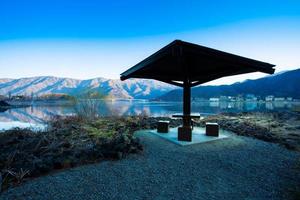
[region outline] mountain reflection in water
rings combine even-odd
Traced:
[[[61,115],[65,116],[74,114],[75,112],[74,106],[65,106],[55,105],[47,106],[33,106],[9,109],[2,112],[0,112],[0,129],[8,129],[17,126],[19,127],[38,126],[43,124],[52,117],[56,115]],[[175,113],[182,112],[182,102],[154,102],[134,100],[131,101],[119,100],[117,101],[99,101],[99,115],[104,116],[108,116],[115,115],[120,116],[144,114],[150,116],[170,116]],[[260,103],[255,101],[251,102],[217,102],[203,101],[201,102],[192,102],[192,112],[199,112],[203,115],[207,115],[216,114],[222,112],[234,112],[257,111],[291,110],[300,105],[299,103],[293,102],[272,102]]]

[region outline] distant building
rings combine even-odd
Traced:
[[[236,99],[236,101],[242,102],[243,100],[244,102],[244,99],[242,95],[238,95]]]
[[[12,96],[11,99],[14,100],[24,100],[27,98],[25,96],[21,95],[15,95],[17,96]]]
[[[247,94],[246,97],[246,101],[257,101],[257,97],[255,95],[251,94]]]
[[[226,96],[220,96],[219,100],[222,101],[228,101],[228,97]]]
[[[285,101],[285,98],[283,97],[276,97],[275,96],[274,101]]]
[[[207,101],[207,99],[203,98],[195,97],[191,99],[194,101]]]
[[[209,101],[216,102],[220,101],[219,100],[219,98],[209,98]]]
[[[236,101],[236,97],[230,96],[228,96],[228,100],[232,102]]]
[[[272,95],[267,96],[265,97],[265,101],[273,101],[274,100],[274,96]]]
[[[293,101],[293,98],[291,97],[287,97],[286,100],[289,101]]]

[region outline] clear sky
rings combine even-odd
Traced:
[[[102,1],[98,0],[43,0],[0,0],[0,77],[13,78],[47,75],[85,79],[94,77],[119,78],[119,74],[144,58],[175,39],[180,39],[271,63],[277,65],[276,70],[280,71],[300,68],[300,0],[265,0],[237,1],[187,0],[183,1],[169,0],[153,0],[149,1],[133,0]],[[210,84],[224,84],[260,77],[265,75],[258,73],[228,78],[215,81]]]

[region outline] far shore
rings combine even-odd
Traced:
[[[70,96],[69,98],[63,99],[14,99],[8,100],[10,99],[4,99],[4,101],[8,102],[8,103],[17,105],[21,104],[26,105],[38,104],[49,103],[59,103],[74,102],[74,99],[79,100],[86,100],[86,98],[80,98]],[[250,102],[259,103],[281,103],[288,104],[286,103],[299,104],[300,106],[300,99],[288,100],[274,100],[270,101],[262,100],[220,100],[198,99],[192,99],[193,104],[194,103],[201,102],[222,103],[248,103],[246,102],[252,103]],[[177,101],[156,99],[142,99],[122,98],[114,98],[106,97],[104,98],[90,98],[88,99],[103,101],[127,101],[148,102],[176,102],[181,103],[182,101],[181,100]]]

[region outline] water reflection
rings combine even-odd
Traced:
[[[99,101],[99,114],[103,116],[116,115],[120,116],[145,114],[151,116],[170,116],[175,113],[182,112],[182,102],[158,102],[138,101],[135,100],[131,101]],[[19,108],[10,109],[0,113],[0,129],[5,129],[10,128],[13,126],[29,126],[43,124],[53,116],[56,115],[70,115],[74,114],[75,110],[73,106],[55,106],[35,106]],[[295,109],[300,104],[296,102],[273,102],[261,103],[256,101],[242,102],[218,102],[203,101],[199,102],[192,102],[192,112],[199,112],[203,115],[208,115],[223,112],[258,111]]]

